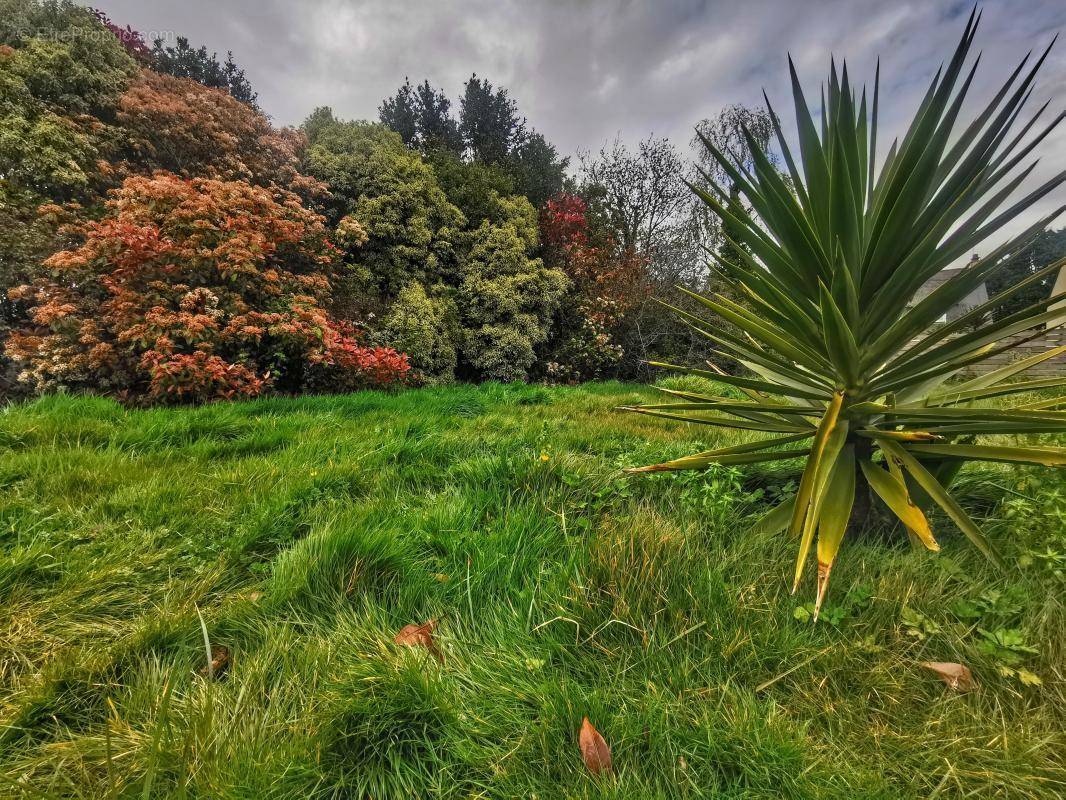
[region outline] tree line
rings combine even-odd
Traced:
[[[744,302],[717,263],[743,257],[728,230],[704,211],[692,190],[722,191],[741,202],[717,162],[689,158],[666,139],[650,137],[631,147],[618,139],[569,161],[523,116],[507,89],[472,74],[456,103],[429,81],[405,81],[381,103],[377,121],[342,120],[328,107],[317,108],[298,128],[278,128],[259,110],[256,92],[230,53],[223,59],[183,38],[147,43],[137,32],[67,0],[0,0],[0,223],[0,384],[7,394],[64,390],[103,391],[130,402],[195,402],[228,397],[481,380],[569,382],[606,378],[642,378],[647,360],[713,360],[713,350],[659,302],[688,306],[675,287],[719,292]],[[713,143],[741,171],[749,167],[748,135],[765,148],[775,131],[768,113],[734,105],[697,125],[697,138]]]

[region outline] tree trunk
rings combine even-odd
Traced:
[[[884,514],[881,503],[876,499],[861,467],[861,462],[869,459],[873,451],[873,442],[868,438],[856,436],[848,438],[855,449],[855,497],[845,536],[884,543],[895,539],[899,526],[893,524],[892,520]]]

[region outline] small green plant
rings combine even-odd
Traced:
[[[901,612],[901,622],[907,635],[920,641],[930,636],[939,634],[942,630],[941,626],[936,621],[913,609],[905,606]]]
[[[828,604],[821,611],[821,619],[834,627],[838,627],[847,618],[849,610],[845,607],[832,604]],[[809,602],[794,608],[793,617],[802,622],[818,622],[818,610],[813,602]]]
[[[820,616],[813,602],[809,602],[795,608],[793,612],[793,617],[802,622],[814,622],[820,619],[837,628],[846,620],[869,605],[872,593],[868,585],[864,584],[853,585],[849,590],[841,604],[827,604],[821,610]]]
[[[1012,586],[1004,590],[992,589],[985,590],[976,598],[961,598],[952,604],[951,611],[961,620],[969,622],[990,618],[1007,619],[1013,619],[1021,613],[1024,603],[1024,592],[1020,587]]]
[[[1046,572],[1060,580],[1066,580],[1066,548],[1060,549],[1052,545],[1048,545],[1041,550],[1028,550],[1019,560],[1020,565],[1024,567],[1034,566]]]
[[[1027,644],[1023,632],[1013,628],[997,628],[992,630],[978,629],[981,639],[977,645],[980,652],[995,662],[998,670],[1005,677],[1013,677],[1025,685],[1040,685],[1042,682],[1039,676],[1020,666],[1022,662],[1039,652],[1036,648]]]
[[[975,597],[959,598],[950,607],[952,614],[967,627],[959,629],[959,636],[977,635],[976,649],[993,662],[1001,675],[1018,680],[1022,684],[1030,686],[1042,684],[1039,676],[1022,666],[1023,662],[1038,654],[1038,650],[1027,643],[1024,632],[1016,626],[1024,614],[1028,598],[1025,589],[1015,583],[1004,589],[988,588]]]
[[[1011,523],[1011,532],[1023,542],[1023,553],[1019,560],[1020,566],[1060,582],[1066,580],[1066,496],[1059,487],[1048,487],[1037,491],[1035,496],[1014,495],[1002,503],[1002,514]],[[1034,526],[1034,520],[1039,520],[1041,524]]]
[[[578,498],[567,507],[568,526],[580,532],[588,532],[592,530],[596,521],[611,504],[623,502],[632,495],[632,485],[626,481],[618,478],[600,483],[589,490],[589,480],[587,476],[571,473],[563,473],[561,479],[563,483],[578,493]]]
[[[846,533],[864,527],[882,506],[900,520],[912,541],[938,551],[926,511],[938,505],[982,553],[999,565],[1003,563],[979,527],[948,490],[962,465],[973,460],[1063,467],[1066,451],[1058,448],[979,443],[979,436],[1066,432],[1066,397],[1031,401],[1024,393],[1066,385],[1066,378],[1013,380],[1028,369],[1066,351],[1061,346],[955,384],[946,382],[1066,318],[1062,292],[1004,316],[991,314],[1022,291],[1055,275],[1066,261],[1061,259],[945,324],[934,324],[1044,230],[1061,208],[994,247],[915,303],[915,293],[929,280],[1035,206],[1066,179],[1063,172],[1003,208],[1033,168],[1022,163],[1064,117],[1036,127],[1039,111],[1017,136],[1012,131],[1047,51],[1027,70],[1023,61],[988,105],[964,127],[956,126],[977,67],[966,63],[981,15],[975,9],[950,60],[933,80],[904,136],[878,160],[879,79],[868,104],[865,88],[859,98],[846,70],[832,65],[820,115],[812,115],[793,67],[792,84],[800,149],[795,157],[772,109],[770,115],[788,176],[781,174],[754,138],[746,135],[752,163],[738,164],[708,141],[703,141],[732,184],[726,188],[706,175],[710,190],[693,189],[722,221],[733,256],[714,260],[735,291],[710,297],[685,292],[719,319],[673,310],[747,372],[736,375],[666,363],[653,365],[741,389],[743,401],[722,392],[665,389],[669,402],[625,407],[630,411],[691,423],[769,433],[773,436],[632,470],[643,473],[803,458],[806,463],[795,493],[764,519],[764,525],[799,540],[792,590],[798,589],[812,547],[818,556],[816,617],[825,598],[831,571]],[[731,186],[746,202],[731,201]],[[1000,407],[987,407],[990,398],[1000,398]]]
[[[703,473],[688,472],[679,474],[673,477],[681,485],[680,498],[682,506],[699,514],[705,519],[720,521],[724,519],[734,511],[738,501],[745,496],[741,482],[741,474],[737,468],[719,467]]]

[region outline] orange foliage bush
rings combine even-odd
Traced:
[[[73,231],[83,243],[55,254],[45,262],[42,278],[12,290],[12,298],[29,304],[33,327],[12,334],[6,351],[22,368],[22,378],[41,390],[58,387],[104,389],[129,399],[196,401],[258,394],[269,387],[281,391],[350,389],[404,382],[409,368],[406,357],[390,349],[361,347],[355,329],[332,318],[326,309],[335,250],[327,238],[322,218],[303,207],[294,193],[231,181],[187,179],[159,172],[151,177],[129,177],[108,202],[104,219],[78,224]]]
[[[278,184],[306,197],[323,193],[324,185],[300,173],[298,167],[307,142],[303,133],[291,128],[275,129],[264,115],[235,99],[225,90],[206,87],[190,79],[159,74],[145,68],[118,100],[117,118],[124,135],[125,162],[119,167],[126,172],[165,170],[187,178],[208,176],[226,180],[242,180],[259,185]]]
[[[562,192],[547,201],[540,214],[540,233],[547,263],[563,271],[570,280],[572,287],[557,318],[554,336],[543,353],[545,378],[553,382],[569,383],[610,376],[626,354],[618,340],[621,327],[627,313],[648,294],[647,260],[631,249],[620,248],[611,235],[592,229],[587,204],[580,196]]]

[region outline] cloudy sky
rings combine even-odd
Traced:
[[[409,75],[414,82],[426,78],[456,98],[472,71],[508,88],[525,116],[565,154],[598,146],[616,135],[633,142],[653,132],[687,148],[693,124],[731,103],[758,104],[764,87],[783,116],[788,107],[786,52],[791,52],[804,83],[813,87],[825,77],[830,52],[846,59],[854,77],[871,81],[876,57],[881,56],[885,126],[893,130],[909,117],[934,71],[957,41],[972,3],[953,0],[642,0],[181,0],[93,0],[115,20],[146,33],[183,34],[221,53],[231,49],[259,94],[261,106],[280,124],[297,124],[316,106],[329,105],[343,118],[376,118],[378,104]],[[984,0],[984,16],[976,44],[984,53],[973,93],[974,101],[989,95],[1029,49],[1042,49],[1060,29],[1066,32],[1066,4],[1060,0]],[[1051,112],[1066,106],[1066,40],[1053,49],[1031,107],[1053,97]],[[1044,157],[1034,180],[1066,167],[1066,125],[1039,150]],[[1049,209],[1066,200],[1061,191],[1041,206]]]

